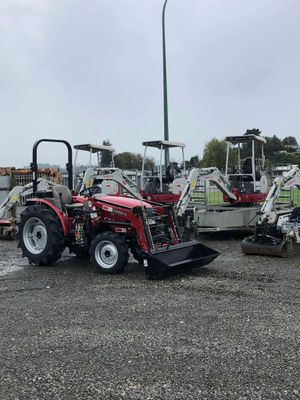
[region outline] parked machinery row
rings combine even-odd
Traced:
[[[62,141],[68,148],[68,162],[66,166],[68,173],[68,186],[72,188],[73,192],[87,197],[95,196],[112,195],[120,197],[130,196],[142,202],[158,203],[166,207],[173,203],[176,215],[181,217],[188,215],[196,226],[198,231],[215,231],[256,227],[255,239],[257,242],[262,221],[259,203],[267,198],[266,203],[269,199],[267,180],[263,171],[264,161],[263,147],[264,139],[254,135],[226,137],[228,145],[227,150],[225,176],[216,168],[193,168],[188,176],[184,168],[184,144],[175,142],[161,141],[154,141],[142,142],[145,147],[144,159],[145,161],[147,147],[152,147],[160,150],[160,160],[162,160],[163,151],[167,148],[180,148],[182,152],[182,170],[173,163],[165,169],[160,161],[157,173],[147,174],[143,166],[139,185],[122,171],[114,167],[114,149],[110,146],[85,144],[81,145],[76,145],[75,168],[78,151],[88,151],[90,155],[89,167],[80,181],[76,180],[76,175],[73,171],[72,158],[72,148],[68,142]],[[18,201],[20,196],[26,197],[30,192],[37,193],[53,191],[53,183],[45,180],[37,180],[37,152],[33,151],[33,161],[31,165],[34,178],[32,184],[27,185],[23,188],[16,186],[0,207],[0,228],[5,232],[12,232],[12,227],[8,227],[7,222],[3,217],[9,208]],[[203,203],[200,208],[191,206],[192,195],[199,189],[199,183],[208,181],[212,183],[221,190],[225,202],[223,206],[206,207]],[[106,168],[100,168],[100,153],[104,150],[109,151],[111,155],[111,166]],[[252,156],[242,162],[241,157],[241,145],[245,143],[251,144]],[[237,151],[237,165],[235,169],[229,167],[229,154],[233,146]],[[255,159],[255,147],[258,143],[261,147],[261,160]],[[286,216],[285,221],[290,222],[291,209],[284,209],[280,212]],[[97,154],[97,166],[92,166],[92,154]],[[54,141],[50,139],[43,139],[43,141]],[[287,224],[285,224],[283,229],[287,229]],[[294,237],[297,231],[294,227]],[[77,188],[74,192],[73,184]],[[246,243],[253,242],[253,238]],[[39,146],[39,140],[35,146]]]
[[[32,196],[26,200],[25,210],[21,214],[18,235],[18,245],[22,251],[23,257],[27,257],[30,262],[40,266],[52,264],[59,260],[65,248],[78,255],[84,255],[89,254],[92,262],[101,273],[117,274],[123,271],[127,264],[130,250],[133,255],[143,266],[148,279],[159,279],[174,273],[191,270],[209,264],[218,256],[218,252],[194,240],[183,242],[181,236],[173,205],[150,202],[133,197],[121,196],[110,196],[95,192],[90,188],[86,188],[80,193],[74,193],[73,186],[72,149],[69,143],[63,140],[41,139],[33,146],[33,160],[31,166],[33,174],[32,186],[25,189],[32,191]],[[58,185],[37,179],[38,166],[37,159],[38,146],[43,142],[57,142],[66,145],[68,152],[68,162],[66,166],[68,173],[68,186]],[[23,191],[19,187],[19,195]]]

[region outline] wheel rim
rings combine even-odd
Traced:
[[[33,217],[28,219],[25,224],[23,230],[23,241],[28,251],[33,254],[39,254],[43,252],[47,244],[47,230],[45,225],[39,218]]]
[[[118,250],[116,246],[110,241],[100,241],[102,242],[98,243],[95,249],[95,258],[98,264],[103,268],[108,269],[113,268],[116,264],[118,260]]]

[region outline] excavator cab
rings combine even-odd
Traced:
[[[152,141],[146,141],[142,143],[145,147],[142,167],[141,190],[143,197],[149,200],[162,203],[176,203],[179,199],[182,192],[187,183],[186,176],[184,151],[185,145],[184,143],[174,142],[162,140],[154,140]],[[146,171],[145,164],[147,152],[148,148],[153,148],[160,151],[159,164],[157,170],[150,173]],[[163,165],[163,152],[167,149],[176,149],[176,148],[181,150],[181,163],[173,162],[166,166]]]
[[[102,162],[102,155],[104,150],[109,155],[107,164],[105,167],[109,169],[114,169],[114,148],[110,145],[84,144],[74,145],[75,152],[74,165],[74,170],[73,183],[75,191],[78,193],[88,188],[92,190],[91,187],[93,187],[93,191],[97,193],[101,192],[101,186],[98,178],[96,177],[99,175],[99,171],[103,170]],[[81,152],[90,154],[89,155],[88,167],[87,170],[80,170],[78,159]],[[88,182],[87,184],[83,185],[83,178],[86,172],[93,178],[92,182]]]
[[[138,181],[139,177],[137,171],[123,171],[119,168],[115,167],[114,154],[115,150],[111,145],[80,144],[74,146],[75,151],[74,184],[75,192],[81,194],[91,194],[114,195],[118,196],[123,195],[134,197],[138,197],[140,190],[138,186]],[[81,172],[78,166],[77,167],[78,162],[79,151],[89,153],[89,159],[88,168]],[[107,162],[103,164],[103,151],[107,153],[111,157],[107,157]],[[93,155],[96,156],[96,161],[93,160]]]
[[[265,200],[268,190],[268,183],[266,175],[264,171],[264,163],[265,159],[264,152],[264,145],[266,141],[264,138],[254,134],[247,134],[249,135],[232,136],[228,136],[224,139],[227,143],[225,175],[229,181],[233,191],[237,196],[240,202],[246,204],[257,204]],[[244,147],[248,147],[252,155],[248,156],[242,160],[242,155]],[[238,165],[231,166],[230,163],[231,156],[234,151]],[[261,158],[256,157],[257,149],[258,148],[261,155]],[[227,197],[223,199],[227,202]]]

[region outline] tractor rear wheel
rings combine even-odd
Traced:
[[[91,244],[90,251],[91,261],[95,266],[99,272],[106,274],[117,274],[123,272],[128,262],[129,253],[128,252],[128,247],[125,242],[124,238],[117,234],[110,232],[104,232],[97,235],[93,240]]]
[[[51,209],[42,205],[33,205],[28,207],[21,213],[21,221],[19,225],[18,237],[19,241],[18,246],[22,250],[23,256],[28,258],[29,262],[33,263],[39,266],[53,264],[60,258],[65,247],[64,242],[64,237],[61,224],[56,215]]]

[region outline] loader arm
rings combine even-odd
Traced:
[[[221,173],[219,169],[215,167],[210,168],[193,168],[190,172],[188,177],[187,184],[184,189],[176,206],[176,212],[180,217],[184,214],[187,208],[190,201],[192,195],[197,185],[197,182],[201,180],[205,181],[209,181],[213,183],[222,193],[227,195],[228,199],[237,200],[236,196],[231,192],[231,186],[227,178],[223,175]]]
[[[125,174],[119,169],[105,169],[96,171],[92,168],[88,168],[85,172],[80,190],[80,192],[86,188],[90,188],[93,186],[95,179],[99,179],[107,181],[113,181],[117,183],[121,187],[132,196],[140,200],[144,200],[143,199],[140,193],[140,190],[136,184]]]

